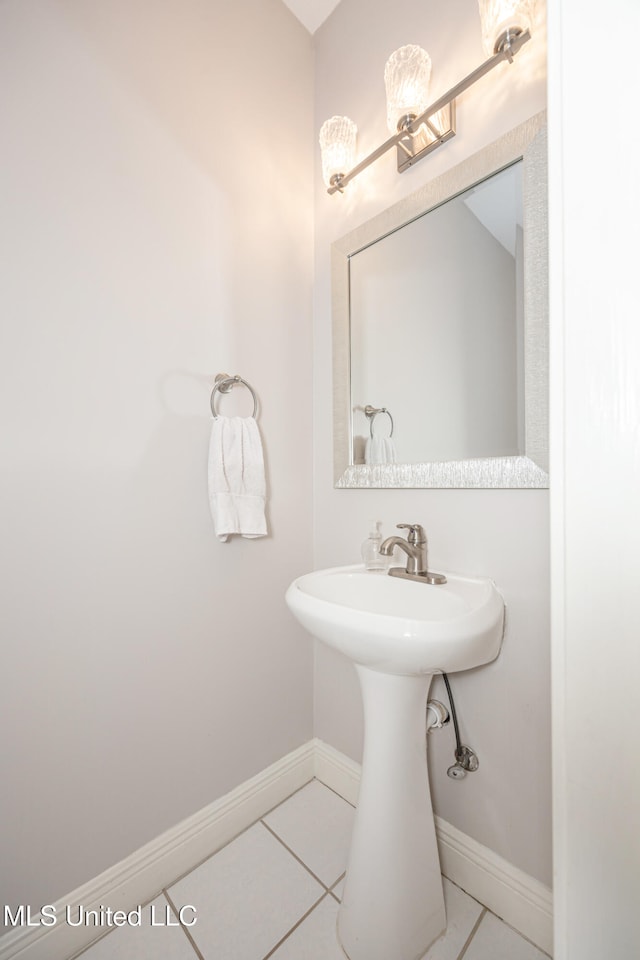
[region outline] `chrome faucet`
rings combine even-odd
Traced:
[[[406,540],[399,536],[392,536],[384,540],[380,547],[380,554],[388,557],[392,555],[395,548],[400,548],[407,556],[406,568],[398,567],[389,568],[389,575],[434,584],[441,584],[446,583],[446,577],[440,574],[429,572],[427,566],[427,539],[423,527],[419,524],[411,524],[403,523],[397,525],[397,529],[409,529]]]

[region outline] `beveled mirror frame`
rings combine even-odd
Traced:
[[[548,480],[548,252],[546,112],[541,112],[445,173],[431,181],[333,244],[331,252],[333,337],[334,479],[336,488],[547,488]],[[370,465],[352,463],[353,439],[350,376],[349,263],[353,254],[520,159],[523,160],[525,417],[525,454],[521,456],[425,463]]]

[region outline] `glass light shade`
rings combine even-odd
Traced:
[[[508,32],[520,32],[532,28],[534,0],[479,0],[479,6],[481,22],[483,46],[487,55],[491,56],[498,51],[498,41]]]
[[[406,116],[417,116],[427,108],[431,70],[431,60],[428,53],[417,45],[408,45],[400,48],[391,54],[386,64],[384,73],[387,101],[387,120],[389,131],[394,134],[398,131],[398,125]]]
[[[327,187],[332,186],[333,177],[346,174],[355,164],[355,151],[357,131],[356,124],[347,117],[334,116],[325,122],[320,131],[319,139],[321,150],[323,179]]]

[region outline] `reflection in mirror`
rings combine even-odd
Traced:
[[[524,455],[523,308],[522,162],[518,162],[351,256],[350,261],[351,396],[353,432],[353,463],[441,461]],[[369,405],[389,411],[393,419],[393,446],[385,442],[391,434],[391,420],[381,416],[370,421],[364,410]]]
[[[334,441],[337,486],[547,487],[547,357],[546,148],[542,113],[349,235],[333,246],[334,348]]]

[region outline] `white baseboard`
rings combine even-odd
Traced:
[[[245,783],[163,834],[93,880],[74,891],[56,904],[56,915],[62,917],[68,904],[74,916],[80,904],[88,910],[103,906],[121,910],[129,910],[150,900],[199,862],[220,848],[315,776],[351,803],[356,804],[360,778],[360,766],[324,742],[316,739],[305,744]],[[436,816],[442,873],[549,954],[552,948],[552,899],[550,890]],[[0,937],[0,960],[66,960],[96,939],[96,930],[90,927],[71,927],[62,921],[54,926],[19,927]]]
[[[553,951],[553,898],[551,889],[514,866],[489,849],[437,816],[435,818],[442,873],[548,954]]]
[[[545,952],[551,955],[553,947],[553,910],[552,891],[543,884],[521,871],[487,848],[436,815],[435,820],[442,873]],[[315,740],[315,776],[349,802],[356,804],[360,778],[360,766],[324,742]]]
[[[63,918],[68,904],[72,916],[76,916],[79,904],[89,910],[103,906],[118,910],[129,910],[150,900],[199,862],[212,854],[314,777],[315,742],[311,740],[226,795],[164,833],[91,881],[69,894],[55,905],[55,916]],[[66,925],[61,919],[56,925],[15,928],[0,938],[0,960],[65,960],[86,947],[102,932],[92,927]],[[33,916],[34,923],[40,918]]]

